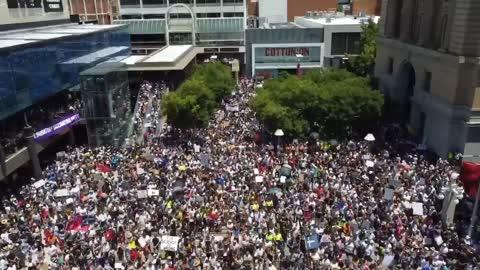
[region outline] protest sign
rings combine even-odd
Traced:
[[[157,189],[149,189],[148,188],[147,193],[149,197],[155,196],[159,196],[159,190]]]
[[[394,190],[389,188],[385,188],[384,195],[384,199],[390,201],[393,199],[394,191]]]
[[[381,266],[382,269],[388,269],[393,262],[394,258],[394,256],[388,255],[386,255],[383,259]]]
[[[162,250],[173,251],[177,251],[178,247],[178,243],[180,239],[180,237],[174,236],[169,236],[163,235],[161,239],[160,249]]]
[[[137,197],[140,199],[147,198],[148,196],[148,191],[146,190],[138,190],[137,193]]]
[[[70,195],[70,194],[69,190],[65,189],[61,189],[57,190],[54,194],[54,197],[65,197]]]
[[[283,183],[287,182],[286,181],[286,176],[281,176],[280,178],[280,182]]]
[[[423,216],[423,203],[415,202],[414,202],[410,205],[412,205],[413,213],[413,215]]]
[[[32,185],[37,189],[45,185],[46,181],[42,179],[42,180],[37,181]]]
[[[256,176],[255,178],[255,182],[258,183],[262,183],[263,181],[263,176]]]

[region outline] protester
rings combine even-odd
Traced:
[[[20,194],[4,198],[0,221],[0,269],[287,269],[379,269],[384,266],[397,269],[480,269],[477,262],[478,254],[466,238],[453,229],[442,227],[440,212],[442,201],[437,196],[442,188],[457,180],[454,176],[458,169],[442,159],[430,164],[425,157],[413,150],[400,151],[398,134],[391,136],[387,128],[375,143],[383,151],[378,151],[363,141],[340,143],[294,142],[279,149],[260,136],[262,130],[247,102],[254,94],[254,81],[243,78],[231,98],[224,101],[208,128],[183,131],[168,127],[159,132],[147,132],[146,141],[140,146],[131,146],[124,149],[80,147],[64,154],[44,171],[43,178],[20,190]],[[137,131],[142,129],[147,112],[153,112],[158,119],[158,106],[151,111],[142,109],[161,94],[150,95],[151,84],[145,84],[139,94],[141,103],[135,118]]]

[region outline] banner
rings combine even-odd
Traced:
[[[178,243],[180,239],[180,237],[174,236],[169,236],[163,235],[161,239],[160,248],[161,250],[172,251],[177,251],[178,247]]]
[[[54,136],[60,133],[69,127],[72,126],[80,121],[80,116],[78,113],[74,113],[76,114],[66,116],[66,117],[62,118],[56,122],[56,123],[49,127],[43,129],[34,133],[34,139],[38,142]]]

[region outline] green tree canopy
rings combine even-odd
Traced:
[[[321,127],[324,132],[340,134],[346,126],[354,127],[356,124],[374,121],[380,116],[383,104],[383,97],[379,92],[371,90],[367,79],[359,77],[344,70],[332,69],[312,70],[301,78],[292,75],[267,81],[250,103],[257,116],[267,129],[271,131],[281,127],[287,135],[297,136],[305,135],[308,131],[317,129]]]
[[[192,78],[203,81],[208,88],[213,92],[217,101],[221,101],[225,97],[231,94],[235,86],[235,82],[232,76],[231,69],[227,66],[219,62],[215,62],[197,66]]]
[[[167,121],[174,126],[180,128],[203,127],[207,126],[216,106],[215,97],[202,81],[195,79],[185,81],[177,91],[169,93],[162,101],[162,113],[167,116]]]
[[[360,41],[361,47],[361,53],[357,56],[351,57],[350,65],[348,66],[348,70],[354,73],[359,76],[363,76],[364,77],[373,75],[376,55],[377,47],[377,42],[376,40],[379,32],[379,28],[377,24],[370,19],[367,24],[362,25],[362,32]]]

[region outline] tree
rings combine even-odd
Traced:
[[[367,24],[362,25],[362,30],[360,42],[361,48],[361,53],[357,56],[352,56],[347,69],[351,72],[359,76],[365,77],[369,76],[373,77],[376,53],[377,49],[377,42],[376,40],[379,32],[379,28],[377,24],[370,19]]]
[[[207,87],[214,93],[216,101],[220,102],[222,99],[231,94],[235,86],[235,81],[232,76],[231,71],[229,67],[219,62],[214,63],[210,63],[198,66],[192,77],[194,79],[200,80],[204,82]]]
[[[207,126],[216,106],[215,97],[202,81],[195,79],[191,79],[182,84],[180,88],[177,91],[169,93],[162,101],[162,114],[167,115],[167,121],[172,125],[179,128],[194,128]]]
[[[263,87],[251,101],[250,105],[266,128],[271,131],[280,128],[284,130],[285,134],[295,136],[301,136],[320,127],[324,133],[332,133],[338,136],[344,134],[345,127],[362,127],[367,123],[374,122],[380,116],[383,103],[382,94],[377,91],[372,91],[366,78],[359,77],[344,70],[334,69],[312,70],[300,78],[292,75],[267,81]]]

